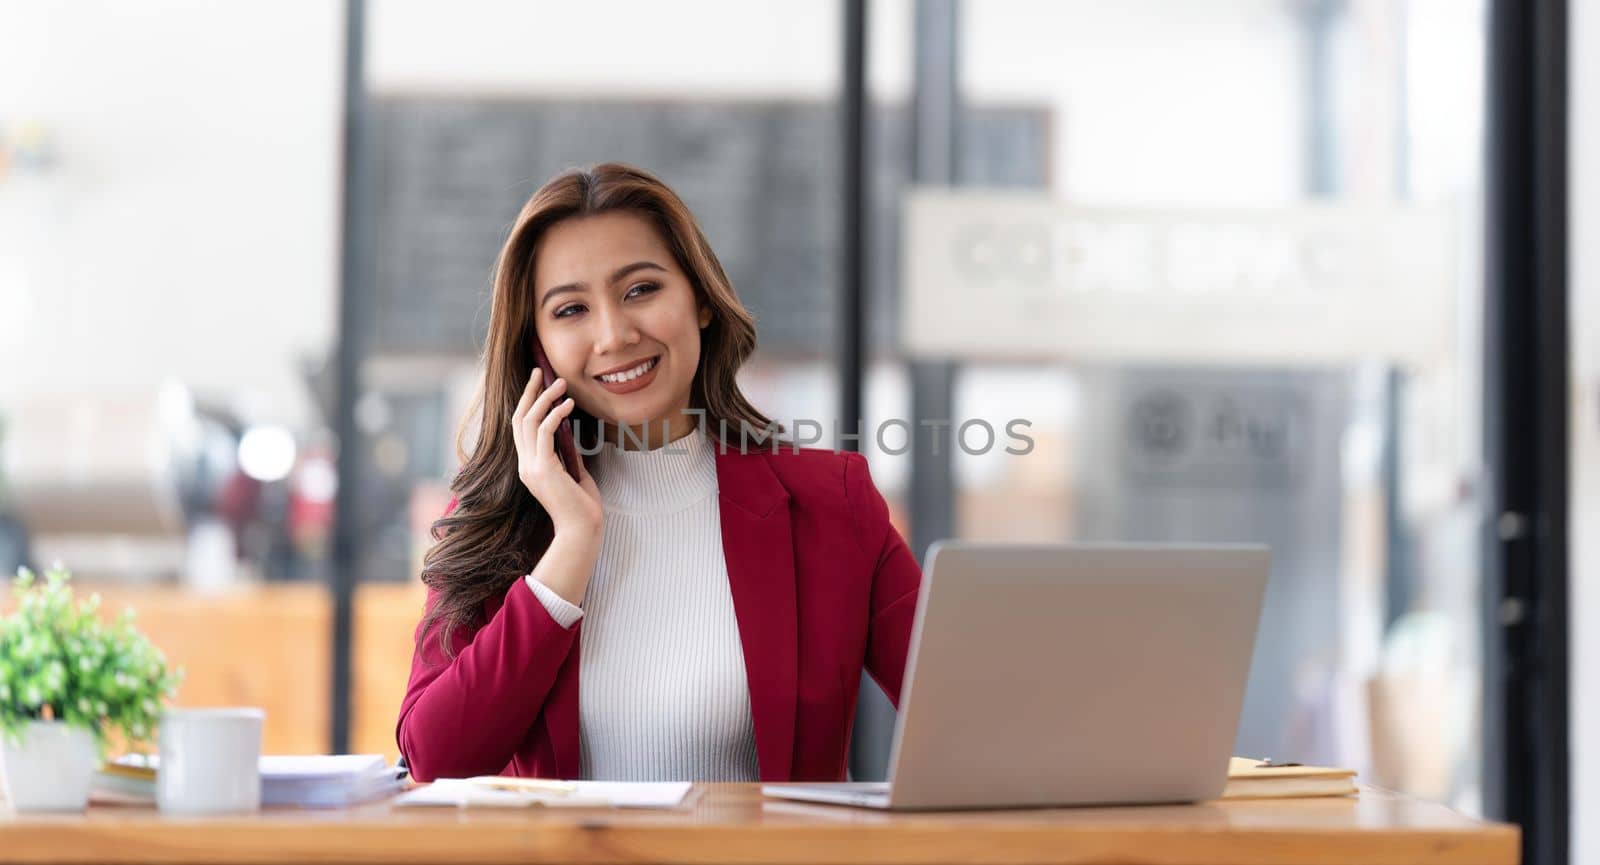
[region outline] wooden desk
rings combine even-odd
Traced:
[[[726,784],[697,787],[683,812],[536,810],[394,809],[386,803],[348,811],[271,811],[245,818],[164,818],[149,808],[96,808],[86,815],[31,817],[0,816],[0,863],[103,863],[107,865],[321,863],[401,865],[429,863],[812,863],[1143,863],[1147,865],[1425,865],[1512,865],[1518,861],[1518,829],[1474,821],[1444,807],[1372,789],[1352,798],[1214,803],[1189,806],[894,815],[861,810],[763,800],[755,785]]]

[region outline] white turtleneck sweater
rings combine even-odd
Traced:
[[[567,628],[584,619],[579,668],[581,778],[603,780],[758,781],[754,732],[746,671],[722,545],[714,444],[699,427],[659,449],[632,452],[609,444],[588,462],[604,506],[604,532],[599,555],[580,609],[528,575],[526,582],[558,623]]]

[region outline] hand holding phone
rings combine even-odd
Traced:
[[[561,422],[555,433],[555,443],[556,455],[575,481],[581,481],[580,468],[582,464],[576,448],[573,421],[568,419]],[[558,377],[536,337],[534,341],[534,360],[542,381],[548,384],[557,381]]]
[[[575,406],[575,400],[566,396],[566,382],[558,377],[548,386],[542,386],[546,373],[535,367],[512,417],[513,435],[518,457],[518,477],[550,515],[558,535],[565,530],[596,532],[603,524],[603,511],[597,487],[576,452],[567,420]],[[565,465],[558,453],[557,438],[564,431],[573,456]]]

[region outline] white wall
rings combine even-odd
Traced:
[[[1600,862],[1600,744],[1594,733],[1600,729],[1600,632],[1591,625],[1600,619],[1600,476],[1600,250],[1591,240],[1600,234],[1600,96],[1600,3],[1578,2],[1570,6],[1569,158],[1570,162],[1569,259],[1572,371],[1571,457],[1573,466],[1570,514],[1570,687],[1571,703],[1572,863]]]
[[[227,394],[253,416],[299,421],[310,411],[291,358],[325,350],[334,329],[342,15],[336,3],[73,0],[0,0],[0,123],[39,122],[55,133],[60,166],[50,173],[13,176],[0,187],[0,408],[30,393],[91,390],[144,391],[169,375],[186,381],[203,393]]]
[[[371,5],[369,74],[373,87],[380,91],[672,97],[750,98],[771,97],[830,98],[839,91],[841,4],[831,2],[781,2],[777,0],[681,0],[669,3],[605,0],[579,2],[511,2],[507,0],[461,0],[447,4],[424,0],[375,0]],[[911,78],[910,0],[874,0],[869,16],[869,80],[879,96],[909,94]]]
[[[961,5],[965,94],[972,100],[1045,104],[1058,110],[1054,151],[1057,191],[1076,203],[1224,206],[1283,202],[1301,195],[1303,83],[1299,32],[1293,5],[1271,0],[1183,3],[1160,0],[982,0]]]

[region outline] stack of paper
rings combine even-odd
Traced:
[[[405,770],[389,766],[380,754],[366,755],[300,756],[263,756],[260,761],[263,806],[292,806],[318,808],[344,807],[374,800],[398,793],[404,786]]]
[[[262,787],[261,803],[268,807],[339,808],[379,799],[401,792],[405,785],[406,770],[387,765],[382,755],[295,756],[262,756],[259,763]],[[95,777],[94,794],[99,802],[154,802],[159,760],[156,756],[126,755],[102,767]]]
[[[137,754],[129,754],[101,766],[97,771],[92,782],[91,797],[94,802],[112,804],[146,804],[155,802],[156,771],[154,767],[154,757]]]

